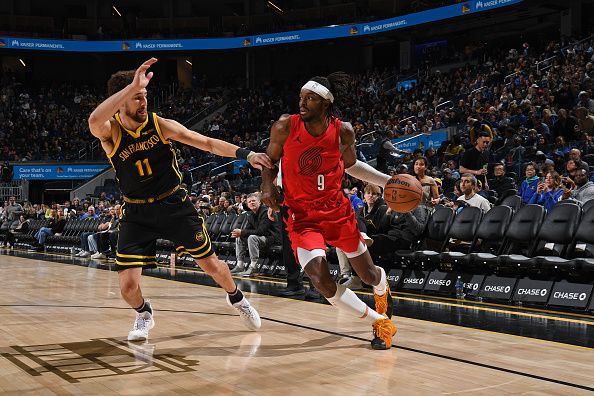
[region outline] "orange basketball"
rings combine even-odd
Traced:
[[[399,174],[392,177],[386,184],[384,191],[384,199],[391,209],[397,212],[404,213],[409,212],[417,208],[421,201],[423,193],[421,184],[414,176],[406,174]]]

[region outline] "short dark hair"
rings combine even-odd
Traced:
[[[116,93],[123,89],[132,82],[134,78],[135,72],[134,70],[130,70],[126,71],[119,71],[113,74],[110,78],[107,83],[107,91],[109,97]]]
[[[491,138],[491,136],[488,132],[484,131],[483,131],[479,132],[479,133],[477,137],[477,139],[481,137],[484,137]]]

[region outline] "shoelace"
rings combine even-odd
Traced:
[[[254,316],[251,309],[250,310],[251,306],[249,304],[247,305],[239,305],[239,311],[245,315],[251,318],[254,318]]]
[[[134,325],[134,330],[143,330],[148,327],[147,325],[148,319],[143,318],[141,315],[138,315]]]

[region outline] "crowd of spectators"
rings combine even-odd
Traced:
[[[581,41],[569,40],[548,43],[540,50],[534,49],[527,43],[516,49],[493,52],[483,63],[456,68],[444,73],[437,71],[418,77],[418,83],[409,90],[392,90],[384,84],[394,72],[387,70],[374,70],[354,75],[351,84],[351,95],[340,103],[344,119],[351,121],[359,138],[363,137],[377,149],[388,173],[413,173],[423,184],[423,206],[430,211],[437,203],[458,208],[475,205],[485,211],[509,195],[518,195],[524,204],[540,204],[548,210],[560,200],[571,199],[584,203],[594,197],[594,185],[590,177],[594,159],[592,132],[594,128],[594,105],[592,79],[594,75],[594,40],[589,37]],[[236,91],[235,99],[204,127],[203,134],[231,141],[242,146],[260,150],[266,147],[270,125],[278,116],[295,108],[297,87],[267,85],[255,90]],[[259,190],[259,178],[247,164],[234,172],[224,167],[212,177],[208,166],[203,173],[189,171],[216,158],[179,144],[178,158],[191,199],[201,213],[240,213],[247,210],[247,193]],[[39,117],[50,120],[39,125],[59,125],[59,117],[73,118],[72,108],[62,103],[78,95],[95,104],[99,97],[87,89],[62,87],[63,95],[41,90],[34,94],[26,92],[14,82],[2,88],[3,107],[0,115],[5,121],[0,137],[6,158],[24,152],[24,141],[19,141],[14,133],[17,124],[44,136],[37,128]],[[425,133],[450,127],[450,139],[437,148],[427,147],[408,152],[398,152],[391,142],[392,138]],[[118,203],[117,197],[101,197],[95,206],[86,200],[69,203],[73,210],[63,212],[65,216],[105,214]],[[359,181],[347,178],[343,187],[356,209],[366,208],[370,201],[364,194],[366,186]],[[210,103],[210,99],[190,93],[169,108],[179,117],[190,114],[178,109],[185,103]],[[25,218],[52,217],[52,208],[25,204],[22,211]],[[39,140],[38,148],[27,147],[37,155],[61,139],[69,140],[52,130],[47,135],[55,139]],[[4,231],[17,227],[22,221],[12,212],[9,225],[5,227],[8,217],[3,218]]]

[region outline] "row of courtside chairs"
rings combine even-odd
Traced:
[[[484,214],[479,208],[465,207],[457,214],[450,208],[438,207],[429,219],[425,232],[410,250],[396,250],[393,255],[394,266],[427,270],[464,271],[473,273],[537,277],[542,278],[562,278],[584,282],[594,280],[594,199],[581,206],[577,201],[565,200],[556,204],[548,214],[541,205],[525,205],[517,210],[505,205],[496,206]]]

